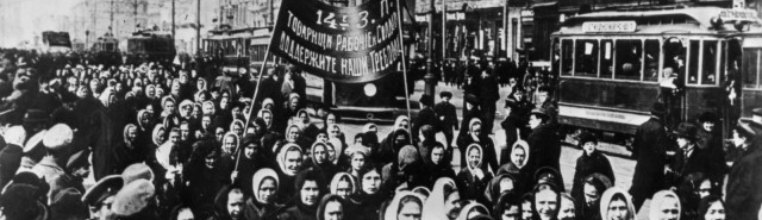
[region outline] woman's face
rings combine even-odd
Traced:
[[[158,132],[157,133],[157,137],[158,135],[157,139],[159,143],[159,144],[163,144],[166,140],[165,135],[165,131],[163,129]]]
[[[200,119],[203,114],[202,108],[196,105],[196,106],[193,107],[193,109],[192,116],[197,119],[198,119],[199,117]]]
[[[358,170],[365,165],[365,159],[364,155],[357,153],[355,154],[354,154],[351,160],[351,165],[352,169],[356,171]]]
[[[448,195],[444,204],[444,208],[446,212],[449,219],[455,219],[458,217],[460,210],[461,206],[459,201],[460,197],[459,193],[456,191]]]
[[[326,162],[328,157],[328,156],[325,145],[316,145],[314,150],[313,148],[313,158],[316,164],[322,164]]]
[[[155,91],[155,87],[151,86],[147,87],[146,88],[146,93],[147,97],[152,97],[156,95]]]
[[[209,170],[210,169],[214,168],[214,165],[217,159],[215,158],[217,157],[212,154],[206,156],[204,162],[205,160],[205,168],[206,166]]]
[[[703,198],[708,197],[711,193],[712,188],[711,183],[712,182],[708,179],[704,179],[699,186],[699,188],[697,189],[699,197],[703,199]]]
[[[597,188],[593,185],[589,183],[585,183],[584,188],[584,195],[585,201],[584,201],[588,207],[592,207],[600,198],[600,194]]]
[[[232,155],[235,150],[236,146],[236,138],[233,136],[226,136],[224,139],[222,148],[225,154],[228,155]]]
[[[437,165],[441,163],[444,157],[444,148],[440,147],[435,147],[437,148],[432,149],[431,156],[432,163]]]
[[[381,181],[381,177],[379,173],[374,170],[367,173],[363,176],[362,181],[363,191],[367,194],[372,195],[378,193],[380,187]]]
[[[223,109],[227,109],[227,108],[229,104],[229,99],[227,97],[223,96],[220,100],[220,108]]]
[[[272,124],[272,114],[267,112],[266,112],[262,114],[262,117],[268,127],[270,127]]]
[[[526,159],[526,157],[525,150],[522,148],[515,148],[511,153],[511,160],[514,164],[519,166],[523,165]]]
[[[473,148],[469,151],[468,156],[468,164],[470,168],[478,168],[479,164],[481,160],[481,154],[480,150],[476,148]]]
[[[234,123],[232,127],[232,129],[231,131],[237,135],[242,136],[243,134],[243,127],[238,123]]]
[[[294,142],[299,138],[299,133],[298,128],[294,127],[290,127],[288,132],[287,135],[287,139],[288,141],[293,143]]]
[[[203,109],[203,113],[206,114],[213,114],[214,112],[214,105],[210,103],[206,102],[207,103],[204,103],[202,107]]]
[[[531,129],[535,129],[536,128],[542,123],[542,119],[540,119],[537,115],[531,114],[529,120],[529,125]]]
[[[208,128],[211,124],[211,118],[207,116],[203,116],[201,121],[203,129],[204,128]]]
[[[286,152],[285,162],[285,166],[288,172],[290,173],[294,173],[298,172],[302,164],[302,156],[301,152],[294,150]]]
[[[481,124],[477,123],[471,127],[471,131],[472,135],[477,136],[475,137],[480,137],[480,136],[482,132]]]
[[[134,142],[137,136],[137,127],[133,126],[130,126],[127,130],[127,140],[130,142]]]
[[[166,101],[164,105],[164,110],[167,112],[174,112],[175,110],[175,103],[172,101]]]
[[[409,201],[402,205],[402,206],[399,211],[397,220],[419,220],[421,216],[421,206],[418,202]]]
[[[718,201],[716,201],[711,204],[706,213],[704,217],[705,220],[725,220],[726,216],[725,215],[725,210],[722,203]]]
[[[277,186],[275,180],[271,178],[266,178],[262,180],[262,181],[257,192],[258,196],[257,200],[261,203],[268,204],[272,201],[272,197],[275,193],[277,189]]]
[[[342,220],[343,218],[344,212],[340,202],[336,201],[331,201],[327,203],[326,203],[325,207],[324,216],[323,220]]]
[[[625,220],[629,219],[629,213],[626,202],[622,199],[618,199],[616,200],[612,200],[609,204],[607,208],[607,215],[606,220]]]
[[[539,215],[540,219],[545,220],[553,219],[558,209],[557,193],[551,190],[542,190],[537,192],[535,196],[535,206]]]
[[[215,129],[215,134],[216,140],[221,142],[224,140],[222,140],[224,136],[225,132],[223,128],[218,127],[218,128]]]
[[[661,206],[662,207],[658,207],[659,211],[659,215],[657,219],[654,220],[677,220],[680,214],[680,211],[678,207],[679,203],[679,201],[675,198],[670,197],[666,197],[663,202]]]
[[[330,137],[333,138],[337,138],[339,137],[341,132],[339,127],[337,126],[332,126],[330,132]]]
[[[298,118],[299,116],[299,121],[303,123],[307,123],[309,120],[309,118],[306,112],[300,112]]]
[[[511,178],[504,177],[506,178],[502,178],[499,183],[500,194],[504,194],[504,193],[513,191],[515,187],[514,182]]]
[[[205,89],[206,84],[205,81],[201,80],[198,80],[197,83],[197,89],[200,90]]]
[[[83,99],[87,97],[89,93],[88,88],[83,86],[80,86],[77,90],[76,94],[78,98]]]
[[[170,132],[169,135],[169,140],[172,145],[177,145],[179,143],[180,137],[180,133],[178,132]]]
[[[336,194],[342,197],[342,198],[346,198],[351,195],[352,189],[350,182],[347,180],[342,180],[337,183],[336,192]]]
[[[327,134],[323,132],[321,132],[317,134],[316,139],[317,141],[322,142],[327,142],[328,140],[329,139]]]

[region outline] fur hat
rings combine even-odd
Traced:
[[[578,145],[582,147],[585,143],[590,142],[598,143],[598,139],[593,133],[587,132],[583,132],[579,135],[578,139],[579,139]]]
[[[153,172],[150,167],[143,163],[136,163],[129,166],[122,172],[121,176],[125,185],[137,180],[142,179],[153,181],[155,176]]]
[[[122,188],[124,181],[121,175],[110,175],[109,176],[103,177],[90,188],[88,189],[82,197],[83,202],[90,206],[97,206],[109,197],[114,195]]]
[[[72,130],[69,126],[65,124],[60,123],[55,125],[48,130],[43,138],[43,143],[48,149],[53,150],[59,150],[68,146],[72,143],[73,135],[74,135]]]
[[[149,180],[139,179],[126,184],[115,196],[111,207],[111,211],[118,216],[131,216],[140,212],[148,206],[149,206],[155,194],[155,187]]]

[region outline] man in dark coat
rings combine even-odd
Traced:
[[[428,95],[422,95],[419,101],[421,109],[416,117],[413,122],[412,129],[412,137],[415,143],[417,143],[418,138],[420,130],[423,125],[430,125],[434,128],[439,128],[439,125],[436,114],[433,108],[432,108],[434,100],[432,96]]]
[[[648,198],[663,187],[664,168],[666,164],[666,147],[672,145],[672,141],[668,138],[666,129],[661,117],[665,114],[666,110],[663,104],[657,102],[651,109],[651,118],[647,121],[638,127],[634,139],[632,153],[637,162],[635,168],[632,184],[629,192],[633,197],[633,203],[638,210],[646,198]]]
[[[456,107],[449,102],[452,97],[452,93],[446,91],[440,92],[440,98],[443,100],[434,106],[434,110],[437,116],[438,121],[440,126],[439,130],[443,132],[447,142],[446,144],[448,148],[452,144],[453,138],[453,129],[458,130],[458,120],[456,112]]]
[[[483,68],[480,79],[481,83],[479,86],[480,90],[479,94],[480,102],[480,106],[483,114],[482,118],[484,123],[485,133],[491,135],[494,122],[496,110],[496,101],[500,100],[499,90],[499,86],[497,80],[494,73],[491,73],[492,70],[484,67]]]
[[[740,123],[736,129],[737,135],[747,139],[756,139],[750,144],[744,144],[739,147],[743,147],[740,159],[735,162],[731,169],[728,179],[726,192],[728,219],[743,220],[750,220],[755,219],[762,203],[762,173],[762,152],[759,145],[759,139],[758,134],[755,134],[749,126],[744,123]]]
[[[529,125],[532,131],[526,140],[530,147],[530,150],[527,167],[525,168],[532,173],[538,169],[547,166],[560,171],[560,160],[561,147],[560,138],[557,136],[556,127],[548,122],[549,116],[541,109],[535,109],[530,114]]]
[[[667,181],[672,181],[669,185],[674,186],[678,186],[683,182],[687,175],[699,172],[704,174],[712,181],[712,187],[719,186],[722,180],[725,169],[723,159],[720,155],[713,155],[709,149],[702,149],[697,143],[698,140],[697,135],[699,129],[694,125],[690,123],[681,123],[676,132],[677,136],[677,142],[680,149],[671,162],[667,174]]]

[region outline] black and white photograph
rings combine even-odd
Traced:
[[[0,0],[0,220],[762,220],[762,0]]]

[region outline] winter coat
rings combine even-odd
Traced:
[[[584,183],[585,179],[591,174],[595,173],[599,173],[609,178],[610,182],[615,182],[615,178],[612,167],[607,157],[600,152],[596,150],[590,155],[587,155],[584,151],[581,156],[577,159],[575,171],[572,188],[572,196],[575,198],[582,198],[584,187]]]
[[[656,118],[652,118],[637,128],[636,133],[634,138],[632,155],[637,161],[631,187],[629,192],[633,197],[633,202],[638,206],[648,197],[653,194],[664,186],[663,173],[666,162],[666,148],[674,143],[668,138],[665,126],[661,120]]]

